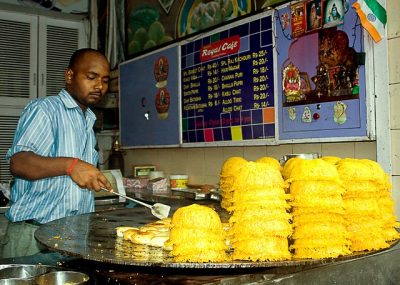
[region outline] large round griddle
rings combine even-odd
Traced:
[[[295,260],[263,262],[233,261],[217,263],[181,263],[173,262],[167,251],[155,247],[136,245],[129,241],[125,241],[121,238],[117,237],[115,228],[119,226],[127,226],[140,227],[144,225],[157,220],[150,212],[149,209],[142,207],[138,207],[129,209],[125,208],[63,218],[40,226],[35,234],[35,238],[42,244],[50,249],[70,256],[79,257],[86,260],[114,264],[148,267],[179,268],[205,268],[209,269],[216,268],[264,268],[286,266],[318,265],[356,258],[376,253],[378,252],[362,252],[334,259],[302,260]]]

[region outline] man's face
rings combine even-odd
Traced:
[[[108,90],[109,75],[110,71],[109,64],[105,58],[99,54],[93,52],[85,54],[81,60],[71,69],[68,69],[65,74],[66,80],[66,89],[77,102],[80,107],[85,111],[89,107],[99,103],[101,99]]]

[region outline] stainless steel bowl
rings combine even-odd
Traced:
[[[85,274],[80,272],[70,271],[58,271],[56,272],[52,272],[41,275],[35,278],[35,283],[33,284],[40,285],[75,285],[88,284],[89,279],[90,279],[88,275]]]
[[[2,265],[0,268],[0,285],[23,284],[34,284],[34,278],[39,275],[58,270],[54,267],[42,265],[35,265],[11,264],[9,265]]]
[[[310,159],[315,159],[320,157],[319,153],[303,153],[301,154],[289,154],[285,155],[279,160],[281,165],[284,165],[289,159],[297,157],[297,158]]]
[[[35,285],[34,280],[28,279],[13,278],[9,279],[0,279],[0,285]]]

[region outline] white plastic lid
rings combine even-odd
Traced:
[[[188,175],[170,175],[170,179],[188,179]]]

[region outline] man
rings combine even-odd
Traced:
[[[52,96],[35,100],[28,104],[21,116],[15,135],[13,144],[6,156],[10,161],[10,170],[15,178],[11,189],[10,208],[5,215],[10,220],[8,231],[8,241],[3,253],[3,257],[32,254],[38,251],[33,235],[38,225],[60,218],[94,211],[94,194],[91,190],[99,191],[101,186],[111,190],[111,185],[104,175],[95,167],[98,161],[98,154],[95,149],[96,141],[93,129],[93,125],[96,117],[89,107],[98,103],[107,91],[108,87],[110,67],[108,62],[104,55],[94,49],[82,49],[76,51],[72,56],[65,74],[65,89],[61,90],[58,96]]]

